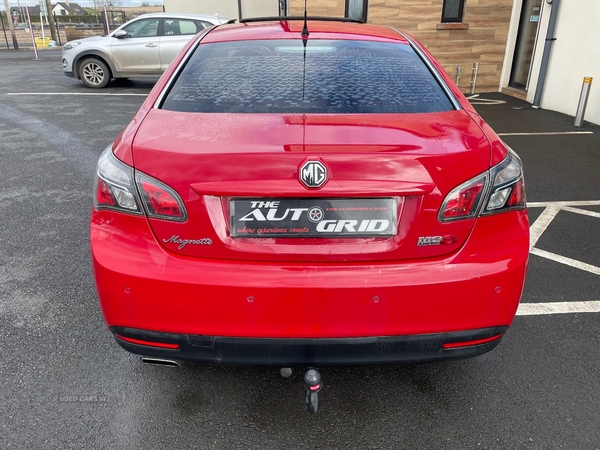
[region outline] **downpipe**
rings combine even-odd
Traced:
[[[553,0],[552,2],[548,2],[551,6],[551,10],[549,23],[547,31],[541,65],[538,79],[533,103],[532,106],[535,109],[539,109],[546,77],[549,61],[551,48],[553,43],[556,39],[554,35],[560,0]]]

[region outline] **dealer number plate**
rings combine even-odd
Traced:
[[[284,199],[234,199],[230,200],[231,222],[231,235],[235,237],[254,238],[279,237],[390,237],[397,233],[397,200],[393,198],[319,199],[288,198]]]

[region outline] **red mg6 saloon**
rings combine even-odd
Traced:
[[[169,66],[129,125],[102,154],[98,164],[91,221],[91,245],[94,273],[101,308],[111,332],[122,347],[156,364],[177,365],[182,361],[212,364],[261,365],[303,369],[333,366],[410,363],[471,357],[490,351],[498,344],[514,318],[522,292],[528,258],[529,234],[521,159],[486,124],[424,47],[403,32],[390,28],[346,21],[281,18],[212,27],[195,37]]]

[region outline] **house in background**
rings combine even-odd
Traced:
[[[596,46],[600,39],[600,27],[596,24],[600,14],[600,0],[307,0],[308,15],[360,18],[370,23],[390,26],[407,32],[416,38],[432,53],[463,92],[502,92],[525,100],[538,106],[574,116],[577,106],[584,77],[595,77],[600,84],[600,54]],[[303,15],[305,0],[171,0],[164,0],[166,12],[216,13],[229,18],[287,15]],[[600,86],[591,88],[585,120],[600,125]],[[548,30],[552,14],[556,25],[554,34],[548,37]],[[551,48],[543,65],[544,49]],[[476,81],[472,77],[475,64],[477,68]]]
[[[54,5],[51,12],[57,16],[63,15],[86,15],[87,13],[79,4],[75,3],[71,3],[68,1],[63,2],[58,2]]]
[[[52,14],[55,14],[56,16],[73,15],[87,15],[87,11],[78,4],[67,1],[63,2],[58,2],[52,5]],[[29,14],[34,16],[39,15],[41,10],[39,4],[33,6],[29,6]],[[11,8],[11,13],[15,11],[23,18],[26,18],[26,13],[24,12],[25,6],[21,7],[15,7]]]

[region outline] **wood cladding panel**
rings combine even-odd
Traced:
[[[469,25],[467,30],[436,30],[441,20],[443,0],[369,0],[368,23],[390,26],[409,33],[423,44],[437,59],[451,77],[455,79],[457,66],[461,66],[462,73],[460,87],[463,92],[469,92],[471,73],[473,63],[479,63],[479,73],[477,79],[476,92],[498,91],[499,81],[503,63],[510,18],[512,13],[513,0],[465,0],[465,7],[463,22]],[[345,0],[308,0],[308,15],[344,16]],[[303,15],[304,0],[290,0],[291,15]]]

